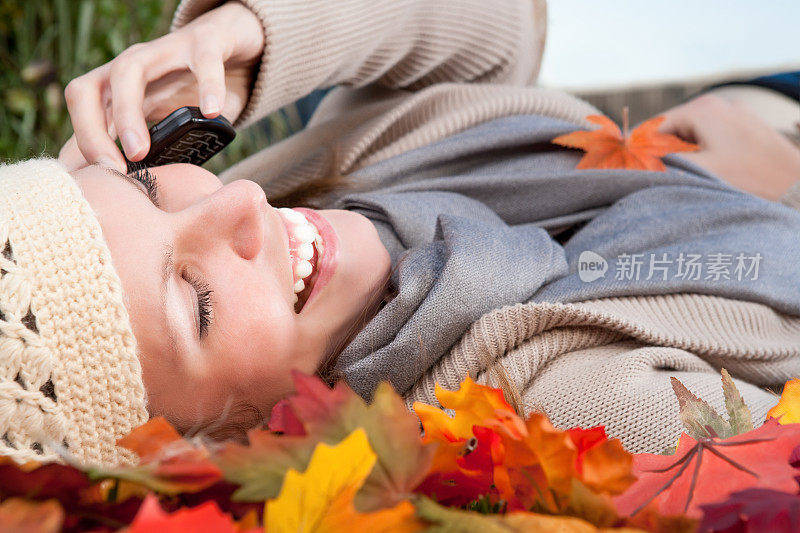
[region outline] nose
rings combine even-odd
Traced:
[[[247,180],[237,180],[223,186],[184,210],[184,221],[180,231],[182,239],[186,239],[186,246],[197,249],[224,244],[229,244],[236,254],[246,260],[254,259],[263,247],[265,236],[266,212],[268,205],[264,191],[257,183]]]

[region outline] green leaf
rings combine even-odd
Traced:
[[[721,370],[722,376],[722,383],[726,409],[729,417],[729,425],[731,429],[731,436],[741,434],[750,431],[754,429],[751,412],[745,403],[728,372],[724,368]]]
[[[689,435],[696,439],[715,438],[727,438],[733,435],[730,424],[708,404],[693,394],[677,379],[672,376],[671,381],[673,389],[679,402],[680,410],[679,416]]]

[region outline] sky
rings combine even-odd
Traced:
[[[548,0],[548,36],[539,82],[543,86],[571,89],[601,89],[715,76],[730,72],[762,72],[785,70],[789,67],[800,70],[800,0]]]

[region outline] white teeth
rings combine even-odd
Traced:
[[[289,254],[292,264],[294,300],[297,304],[299,294],[308,288],[304,278],[308,278],[313,272],[314,268],[310,262],[316,253],[319,261],[323,258],[324,250],[324,243],[317,228],[301,213],[288,208],[279,208],[278,211],[283,219],[289,238]]]
[[[303,291],[305,287],[305,282],[301,279],[300,278],[295,284],[293,289],[295,294],[299,293]]]
[[[297,249],[297,255],[300,259],[309,261],[312,259],[314,251],[313,245],[310,243],[302,243]]]
[[[305,260],[301,260],[294,265],[294,273],[295,277],[300,279],[304,278],[308,276],[312,273],[313,268],[310,262]]]
[[[281,212],[290,223],[296,224],[307,223],[307,220],[304,215],[289,208],[279,208],[279,212]]]
[[[314,227],[307,223],[302,225],[298,225],[293,228],[294,229],[293,233],[295,238],[302,243],[312,243],[316,239],[317,235],[313,228]]]

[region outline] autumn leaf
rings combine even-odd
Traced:
[[[633,456],[625,450],[620,441],[616,439],[609,440],[602,425],[588,429],[574,428],[566,431],[577,448],[576,468],[580,477],[585,485],[597,492],[605,492],[611,494],[619,494],[625,491],[635,480],[632,471]]]
[[[140,462],[137,466],[108,469],[94,468],[88,470],[89,475],[94,479],[114,478],[141,485],[151,490],[166,494],[175,494],[200,491],[218,482],[222,477],[222,471],[210,460],[208,451],[200,443],[194,443],[182,438],[172,426],[162,417],[157,417],[136,428],[126,436],[118,440],[118,445],[131,449],[140,456]]]
[[[713,438],[727,438],[750,431],[754,429],[751,413],[726,369],[721,370],[724,400],[728,417],[728,421],[720,415],[707,403],[693,394],[675,377],[671,378],[672,387],[679,403],[679,417],[690,436],[696,439]]]
[[[800,423],[800,379],[794,379],[785,383],[779,402],[771,409],[767,412],[767,418],[777,418],[780,424],[789,424]]]
[[[787,492],[798,491],[793,469],[788,468],[791,453],[800,442],[800,425],[781,426],[774,420],[770,420],[758,429],[726,439],[694,439],[685,433],[680,437],[676,453],[672,456],[638,454],[634,456],[634,473],[639,479],[623,494],[615,499],[619,512],[625,515],[634,515],[655,499],[659,512],[664,515],[686,514],[691,517],[700,517],[700,506],[727,498],[734,492],[752,488],[768,488]]]
[[[264,522],[269,532],[340,531],[351,530],[375,533],[383,531],[417,531],[423,526],[414,516],[414,507],[408,502],[402,502],[393,508],[364,515],[357,513],[353,505],[353,498],[366,479],[376,462],[377,457],[370,447],[365,430],[358,428],[340,443],[332,447],[322,443],[317,445],[304,474],[290,468],[287,472],[278,498],[266,502],[264,513]]]
[[[707,403],[693,394],[675,377],[670,377],[671,384],[679,403],[679,417],[690,436],[696,439],[711,438],[727,438],[731,436],[730,424]]]
[[[134,452],[138,455],[141,463],[147,463],[157,459],[159,454],[164,454],[164,449],[170,449],[170,453],[177,454],[182,451],[191,449],[191,445],[186,441],[182,437],[164,417],[154,417],[144,424],[135,428],[125,436],[117,440],[117,444]]]
[[[281,423],[270,427],[287,431],[286,435],[278,435],[270,431],[254,430],[249,433],[249,446],[230,443],[216,455],[216,462],[224,472],[225,478],[242,486],[233,497],[243,501],[261,501],[275,497],[279,492],[287,469],[304,470],[317,443],[336,444],[360,427],[367,434],[370,446],[377,456],[376,464],[356,497],[356,508],[361,511],[369,511],[389,506],[408,498],[428,472],[436,446],[424,446],[419,436],[419,423],[416,417],[408,411],[401,399],[387,383],[380,383],[369,405],[342,382],[331,389],[318,378],[295,372],[293,377],[297,394],[287,399],[280,408]]]
[[[607,117],[600,115],[590,115],[585,118],[589,121],[602,127],[592,131],[579,131],[559,136],[551,141],[555,144],[587,151],[577,166],[578,169],[632,169],[658,171],[665,171],[666,167],[660,158],[670,153],[698,150],[698,146],[684,141],[670,134],[659,132],[658,128],[666,118],[662,116],[653,118],[644,122],[628,134],[627,107],[623,110],[623,121],[624,133]]]
[[[588,487],[585,491],[618,494],[634,481],[631,456],[618,441],[609,441],[602,428],[566,431],[554,428],[543,413],[534,413],[525,421],[519,418],[503,398],[501,391],[477,384],[468,377],[457,391],[448,391],[436,386],[437,398],[443,407],[454,412],[451,417],[441,409],[417,402],[413,407],[422,421],[426,442],[438,442],[440,446],[429,474],[417,490],[445,504],[462,506],[481,498],[488,498],[489,503],[505,502],[509,510],[534,509],[541,512],[557,513],[568,510],[570,504],[583,509],[596,508],[597,501],[589,502],[587,498],[570,500],[576,478]],[[607,499],[602,505],[614,508]]]
[[[751,412],[750,411],[728,372],[724,368],[721,370],[724,398],[731,434],[731,436],[745,433],[754,429]]]
[[[150,533],[156,531],[160,533],[182,533],[188,531],[195,533],[237,533],[240,531],[230,516],[222,513],[216,503],[208,502],[192,509],[181,509],[171,514],[164,512],[159,505],[157,497],[151,494],[146,497],[130,527],[127,533]],[[256,528],[253,533],[260,530]]]
[[[457,391],[451,391],[443,388],[437,383],[435,387],[435,395],[443,407],[453,411],[454,415],[450,416],[440,408],[419,402],[414,403],[413,408],[423,425],[425,442],[446,441],[450,442],[471,437],[473,425],[502,427],[510,434],[520,435],[524,430],[522,422],[504,398],[501,390],[480,385],[467,376]]]
[[[135,515],[141,501],[138,497],[124,502],[106,501],[100,483],[93,484],[87,474],[72,466],[55,463],[44,464],[31,462],[20,465],[6,457],[0,457],[0,500],[18,498],[35,501],[57,500],[64,511],[64,517],[62,530],[66,532],[89,530],[97,531],[114,530],[128,525]]]
[[[64,519],[64,512],[60,504],[55,500],[48,500],[44,502],[29,501],[17,498],[10,498],[0,503],[0,533],[57,533],[61,530]]]
[[[444,507],[427,498],[419,498],[416,503],[418,515],[432,525],[425,531],[434,532],[489,533],[523,532],[538,531],[550,531],[562,533],[591,533],[606,532],[629,533],[640,532],[643,530],[630,528],[599,529],[588,522],[577,518],[565,516],[555,516],[526,512],[517,512],[500,515],[488,515]]]
[[[766,489],[749,489],[732,494],[727,500],[702,506],[703,518],[700,524],[699,530],[705,532],[716,532],[739,531],[750,533],[794,533],[800,530],[800,497],[795,493],[789,493]]]

